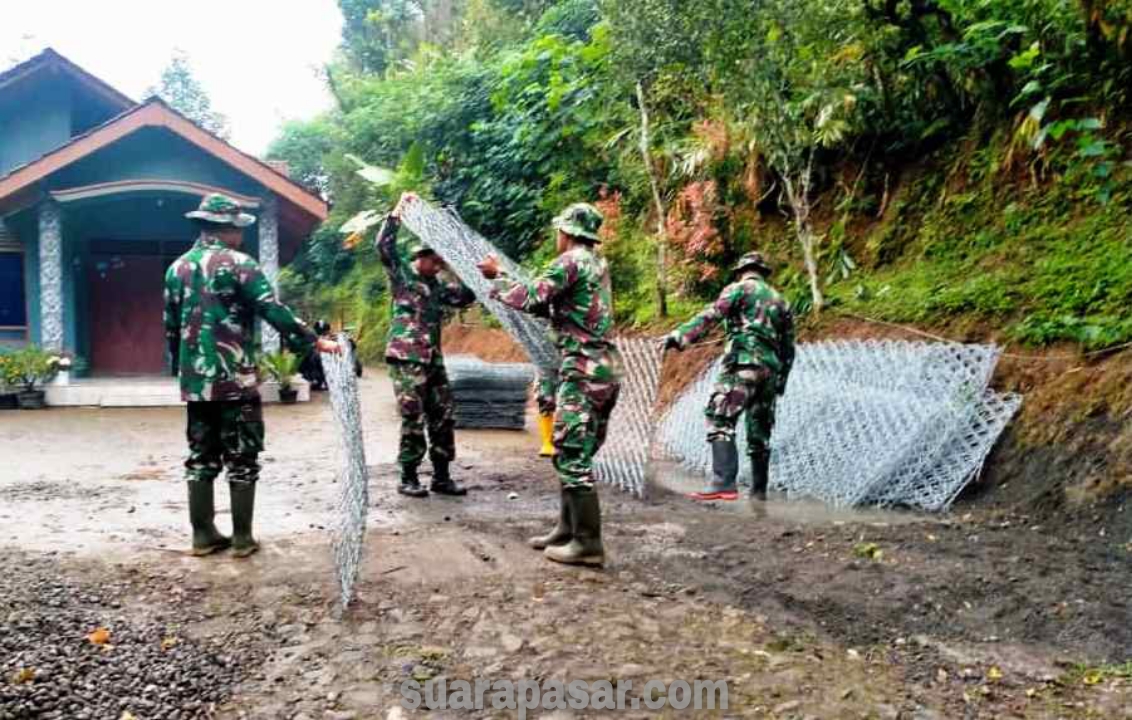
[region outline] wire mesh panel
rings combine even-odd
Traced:
[[[595,459],[595,475],[599,481],[616,486],[639,497],[644,497],[646,474],[651,449],[656,433],[656,407],[663,357],[662,342],[657,338],[623,338],[615,341],[623,358],[624,371],[619,399],[610,420],[608,437]]]
[[[528,401],[528,392],[535,374],[534,366],[527,363],[489,363],[471,355],[457,355],[446,358],[445,363],[453,395],[455,428],[482,428],[524,430]]]
[[[849,341],[801,344],[786,394],[779,403],[772,445],[771,487],[793,494],[813,496],[834,505],[904,505],[931,511],[946,510],[962,489],[978,474],[990,449],[1020,405],[1020,396],[1000,396],[987,388],[999,354],[994,346],[876,341]],[[660,432],[662,447],[694,471],[710,473],[710,451],[705,441],[703,410],[721,365],[717,360],[674,404],[663,419]],[[737,432],[745,476],[749,474],[744,432]]]
[[[501,265],[513,279],[528,280],[526,273],[474,230],[464,223],[453,210],[437,208],[422,200],[406,204],[402,211],[402,223],[440,255],[464,284],[474,292],[477,298],[527,352],[533,363],[543,369],[556,369],[558,365],[558,352],[549,337],[547,323],[508,307],[489,297],[491,282],[484,279],[476,265],[491,255],[499,257]]]
[[[351,345],[343,334],[338,340],[343,352],[339,355],[322,354],[321,359],[330,395],[332,411],[339,431],[340,451],[338,479],[339,491],[332,527],[332,547],[339,588],[341,607],[346,608],[352,599],[361,564],[369,504],[368,485],[368,472],[365,457],[357,377]]]

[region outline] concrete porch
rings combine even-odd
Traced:
[[[76,379],[60,377],[45,387],[47,405],[59,407],[159,407],[183,405],[177,379],[172,377],[154,376]],[[267,381],[260,388],[264,403],[279,403],[278,384]],[[309,402],[311,394],[309,383],[298,378],[292,385],[298,392],[298,402]]]

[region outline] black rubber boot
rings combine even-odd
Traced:
[[[232,547],[234,556],[242,558],[250,556],[259,550],[259,544],[254,538],[252,532],[254,514],[256,487],[256,483],[238,482],[229,482],[233,529]]]
[[[711,443],[713,462],[713,476],[703,491],[690,493],[689,498],[702,501],[723,500],[738,500],[737,476],[738,472],[738,454],[734,440],[717,440]]]
[[[229,548],[232,544],[231,539],[221,534],[214,524],[215,513],[214,492],[214,483],[210,481],[188,481],[189,515],[193,533],[191,554],[195,556],[205,556]]]
[[[557,525],[549,534],[533,537],[528,540],[528,544],[532,549],[543,550],[549,546],[567,544],[572,538],[571,517],[565,487],[560,491],[560,515]]]
[[[433,460],[433,478],[429,488],[431,492],[442,495],[453,496],[463,496],[467,494],[467,490],[455,482],[450,476],[448,460]]]
[[[428,497],[428,490],[421,486],[417,472],[417,468],[402,466],[401,471],[401,479],[398,488],[398,493],[411,497],[418,498]]]
[[[596,566],[602,566],[604,562],[604,552],[601,534],[601,516],[597,490],[592,487],[569,488],[563,493],[567,502],[572,531],[572,538],[568,543],[561,545],[551,545],[545,548],[544,555],[547,559],[564,564]]]
[[[753,500],[766,501],[769,478],[770,450],[765,448],[760,448],[752,451],[750,455],[752,467],[752,482],[750,495]]]

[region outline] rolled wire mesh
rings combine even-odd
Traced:
[[[876,341],[844,341],[801,344],[785,396],[779,400],[772,442],[771,487],[795,495],[808,495],[841,507],[865,504],[907,506],[932,511],[946,510],[961,491],[977,475],[996,440],[1020,405],[1021,397],[997,394],[987,388],[999,354],[994,346]],[[660,424],[660,442],[665,450],[696,472],[710,473],[710,450],[706,443],[703,410],[722,364],[718,360],[673,404]],[[750,474],[743,426],[737,429],[744,478]]]
[[[605,443],[595,458],[595,475],[598,480],[643,498],[646,491],[646,473],[657,426],[656,408],[663,357],[662,342],[657,338],[622,338],[615,341],[622,357],[624,370],[620,395],[609,423],[609,429]]]
[[[402,223],[441,256],[450,268],[502,325],[507,332],[524,348],[533,363],[541,369],[554,370],[558,365],[558,353],[549,336],[546,323],[533,317],[510,308],[489,297],[492,282],[485,280],[476,265],[491,255],[497,255],[501,265],[513,279],[525,281],[529,279],[525,272],[474,230],[464,223],[453,210],[437,208],[422,200],[406,204],[402,211]]]
[[[369,504],[368,485],[368,472],[365,457],[357,377],[352,348],[345,335],[339,335],[339,344],[342,350],[340,355],[322,353],[321,359],[329,391],[332,411],[337,425],[340,442],[338,479],[339,491],[332,523],[332,548],[342,608],[347,607],[352,599],[361,564]]]
[[[526,363],[488,363],[474,356],[458,355],[448,357],[445,362],[454,401],[455,427],[460,428],[486,428],[524,430],[529,388],[535,375],[534,365]]]

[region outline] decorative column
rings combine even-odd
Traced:
[[[38,223],[40,301],[41,320],[40,324],[41,344],[46,350],[63,351],[64,338],[63,260],[62,249],[62,218],[60,209],[56,202],[49,198],[39,205]]]
[[[259,257],[261,268],[278,293],[277,281],[279,270],[278,211],[278,201],[273,194],[267,193],[263,201],[258,223]],[[262,345],[265,352],[277,352],[281,346],[280,337],[276,330],[265,322],[261,324]]]

